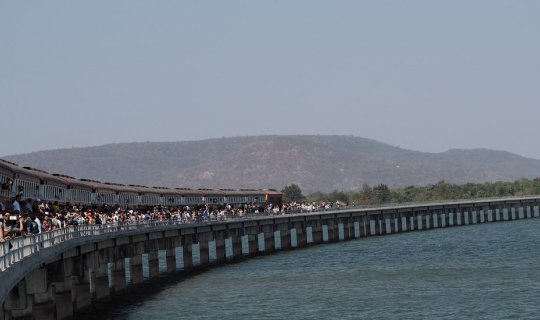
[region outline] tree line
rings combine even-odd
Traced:
[[[469,199],[516,196],[536,195],[540,194],[540,178],[530,179],[523,178],[512,182],[503,182],[469,183],[461,185],[453,184],[443,181],[425,186],[409,186],[402,188],[398,188],[390,189],[387,185],[383,184],[372,186],[364,184],[361,190],[357,191],[341,191],[335,190],[329,193],[315,192],[304,196],[299,186],[295,184],[288,185],[282,189],[283,195],[283,200],[287,202],[316,202],[327,201],[334,202],[338,201],[356,205],[369,205],[395,203],[414,202],[445,200]]]

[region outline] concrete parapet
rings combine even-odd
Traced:
[[[364,237],[368,235],[382,235],[417,230],[508,220],[518,220],[540,216],[539,199],[525,201],[510,201],[478,202],[415,207],[362,209],[300,215],[287,215],[256,219],[250,221],[220,222],[207,224],[197,223],[189,225],[152,227],[139,230],[118,228],[118,234],[109,231],[83,240],[60,242],[39,252],[35,255],[45,254],[34,261],[25,257],[24,262],[0,274],[3,283],[13,290],[4,290],[2,307],[0,319],[30,317],[35,319],[42,318],[68,319],[72,317],[73,311],[89,306],[91,298],[100,299],[125,289],[128,281],[135,284],[143,281],[142,253],[145,258],[144,264],[145,276],[150,277],[158,276],[160,272],[171,272],[177,269],[177,265],[187,271],[193,269],[193,256],[200,256],[201,267],[241,257],[242,251],[241,236],[246,242],[249,255],[253,256],[263,252],[268,253],[276,250],[276,244],[280,241],[282,249],[305,246],[318,243],[329,242]],[[159,270],[160,262],[167,265]],[[13,280],[17,272],[22,272]]]

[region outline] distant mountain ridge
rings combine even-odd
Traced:
[[[87,178],[120,183],[170,187],[251,188],[279,188],[295,182],[305,191],[323,191],[359,189],[365,184],[373,185],[382,183],[392,187],[401,187],[409,185],[426,185],[442,180],[453,183],[509,181],[524,177],[533,178],[540,176],[540,160],[527,158],[507,152],[482,149],[463,150],[455,149],[440,153],[429,153],[407,150],[373,140],[351,136],[321,136],[317,135],[289,136],[275,135],[208,139],[199,141],[122,143],[91,147],[42,151],[3,157],[7,160],[45,170],[51,173],[61,173],[80,178]]]

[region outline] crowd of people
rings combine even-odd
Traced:
[[[28,199],[22,200],[20,195],[10,201],[0,202],[0,211],[2,218],[0,225],[0,242],[21,236],[30,236],[58,229],[82,225],[97,225],[156,220],[160,221],[167,220],[172,220],[178,223],[205,222],[226,220],[256,215],[276,215],[296,213],[306,213],[330,209],[344,205],[343,203],[308,203],[292,202],[277,206],[270,204],[266,206],[251,204],[234,205],[190,206],[166,207],[162,206],[134,209],[106,206],[61,205],[57,202],[46,202],[39,199]]]

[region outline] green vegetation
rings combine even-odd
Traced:
[[[410,186],[403,188],[393,189],[389,189],[386,185],[382,184],[375,186],[364,185],[361,191],[355,191],[343,192],[337,190],[327,194],[317,192],[310,194],[306,197],[306,201],[311,202],[329,201],[334,202],[336,201],[353,203],[357,205],[368,205],[390,203],[416,202],[461,199],[472,199],[494,197],[523,196],[540,194],[540,178],[536,178],[532,180],[526,179],[520,179],[513,182],[504,182],[486,183],[478,184],[470,183],[462,185],[453,184],[443,181],[426,186]]]
[[[305,196],[303,195],[301,190],[299,186],[295,184],[291,184],[284,187],[285,188],[280,191],[283,193],[283,201],[288,202],[301,202],[305,200]]]

